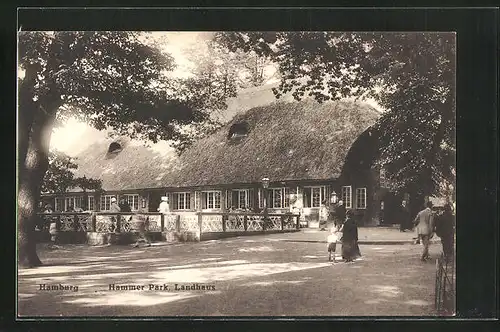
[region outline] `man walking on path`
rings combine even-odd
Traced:
[[[148,226],[148,222],[149,222],[148,218],[140,215],[136,215],[133,219],[132,227],[134,232],[137,232],[138,236],[136,243],[135,242],[134,247],[138,247],[140,242],[145,242],[148,247],[152,245],[148,238],[147,233],[149,227]]]
[[[423,246],[423,252],[420,260],[424,261],[430,259],[429,252],[430,239],[432,238],[434,230],[434,218],[432,210],[432,202],[428,201],[425,209],[419,212],[413,222],[415,226],[416,225],[418,237],[421,239]]]

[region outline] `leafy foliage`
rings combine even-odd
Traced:
[[[192,104],[187,96],[183,96],[177,92],[178,80],[168,78],[164,73],[174,69],[173,58],[156,48],[146,45],[140,41],[138,33],[126,32],[21,32],[19,36],[19,66],[26,71],[26,77],[35,77],[34,81],[21,79],[20,98],[21,104],[32,104],[48,112],[53,112],[64,106],[58,116],[60,121],[69,116],[74,116],[99,129],[111,128],[120,133],[134,135],[152,140],[177,138],[178,126],[205,119],[207,115]]]
[[[419,192],[426,195],[438,193],[442,180],[454,181],[455,137],[455,35],[451,33],[382,33],[292,32],[226,32],[217,34],[216,41],[232,51],[252,51],[277,63],[281,76],[280,86],[273,91],[277,98],[290,91],[298,101],[307,93],[320,102],[348,97],[373,98],[386,110],[376,126],[379,140],[379,153],[376,164],[387,169],[386,175],[394,191],[401,193],[406,191]]]
[[[69,189],[78,187],[84,190],[97,190],[101,189],[101,180],[83,177],[74,178],[74,172],[78,167],[74,159],[60,151],[51,151],[49,154],[49,166],[42,183],[42,192],[47,193],[61,193],[65,192]]]

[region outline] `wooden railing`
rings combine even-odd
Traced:
[[[38,213],[39,221],[37,228],[42,231],[48,231],[50,223],[56,222],[59,231],[114,233],[133,232],[137,231],[137,223],[143,221],[148,232],[182,231],[191,231],[203,233],[224,232],[245,232],[300,229],[300,214],[268,214],[245,212],[197,212],[181,214],[163,214],[154,212],[58,212],[56,213]]]

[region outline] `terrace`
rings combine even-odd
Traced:
[[[124,244],[133,242],[137,231],[136,223],[144,222],[146,231],[153,240],[172,242],[181,241],[198,241],[235,236],[258,234],[297,231],[300,227],[300,215],[289,213],[284,214],[239,212],[198,212],[179,214],[164,214],[153,212],[63,212],[59,213],[38,213],[39,223],[37,229],[39,234],[39,241],[48,241],[48,231],[50,223],[56,222],[59,226],[59,240],[64,243],[113,244]]]

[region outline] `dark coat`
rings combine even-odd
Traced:
[[[398,218],[399,217],[401,227],[399,228],[404,229],[412,229],[413,227],[413,225],[410,211],[407,205],[406,207],[401,206],[400,209],[399,214]]]
[[[351,241],[358,241],[358,229],[354,219],[350,218],[349,218],[345,221],[342,232],[343,234],[342,241],[350,242]]]
[[[342,240],[342,257],[347,260],[350,261],[361,255],[357,241],[358,241],[358,231],[357,226],[354,220],[350,216],[345,222],[343,226],[342,233],[343,233]]]
[[[440,237],[441,238],[448,238],[453,236],[454,232],[455,217],[454,216],[450,211],[446,212],[446,210],[443,214],[436,218],[436,224],[435,229],[436,235]]]
[[[337,218],[343,222],[345,220],[346,216],[346,210],[345,205],[341,204],[343,205],[338,205],[335,210],[335,212],[336,218]]]

